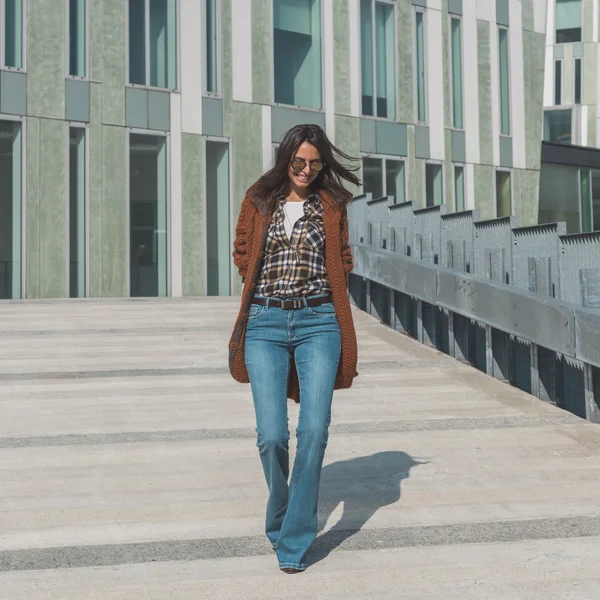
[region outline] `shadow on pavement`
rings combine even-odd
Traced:
[[[410,477],[410,472],[413,467],[426,463],[417,461],[404,452],[388,451],[326,465],[322,470],[319,505],[319,531],[323,530],[327,522],[338,505],[343,502],[344,506],[341,518],[331,529],[317,538],[306,557],[308,564],[312,565],[326,558],[332,551],[359,531],[380,508],[398,502],[401,496],[401,481]]]

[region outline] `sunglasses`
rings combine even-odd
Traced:
[[[302,158],[294,158],[291,163],[291,167],[294,172],[299,173],[303,172],[307,165],[309,163],[310,170],[314,172],[320,172],[324,168],[325,164],[322,160],[315,160],[308,162]]]

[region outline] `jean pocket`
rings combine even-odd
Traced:
[[[317,316],[336,316],[336,312],[333,303],[328,302],[317,306],[312,307],[308,306],[307,309],[310,314]]]
[[[265,306],[254,304],[252,304],[250,308],[249,315],[248,317],[250,320],[259,317],[265,310]]]

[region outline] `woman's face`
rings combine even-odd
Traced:
[[[323,166],[319,151],[312,145],[307,142],[303,142],[297,150],[288,167],[288,174],[291,181],[297,188],[308,188],[317,177]]]

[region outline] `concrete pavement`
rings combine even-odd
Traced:
[[[293,577],[280,573],[263,531],[266,489],[255,444],[254,419],[249,387],[234,383],[227,371],[227,343],[238,300],[210,299],[48,301],[0,304],[0,599],[238,599],[304,598],[385,599],[595,599],[600,598],[600,428],[544,403],[385,328],[363,313],[355,313],[360,343],[359,377],[351,390],[337,392],[321,491],[320,519],[323,533],[312,550],[308,572]],[[296,423],[297,407],[290,402],[290,426]]]

